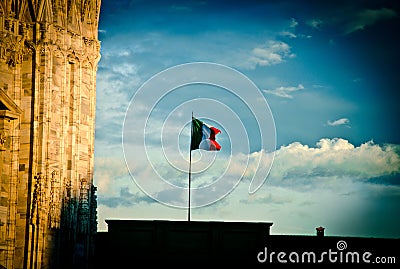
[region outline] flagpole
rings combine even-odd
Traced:
[[[190,223],[190,218],[191,198],[191,156],[192,146],[190,142],[190,149],[189,166],[189,174],[188,181],[189,179],[188,186],[188,220]],[[191,140],[192,142],[193,128],[193,113],[192,111],[191,128]]]
[[[189,196],[188,201],[188,221],[190,221],[190,216],[191,200],[191,149],[190,151],[189,172],[189,176],[188,193],[188,198]]]

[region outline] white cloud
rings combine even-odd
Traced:
[[[281,41],[277,41],[273,40],[274,41],[269,41],[263,45],[255,48],[252,51],[251,56],[249,59],[249,63],[254,69],[257,65],[262,66],[267,66],[279,64],[285,61],[285,59],[295,57],[295,54],[292,53],[289,45]]]
[[[290,21],[288,29],[285,30],[280,32],[279,35],[284,36],[282,37],[297,38],[297,35],[293,32],[295,32],[295,28],[297,27],[298,23],[293,17]]]
[[[128,173],[127,167],[123,159],[115,156],[111,157],[96,157],[95,162],[94,177],[95,183],[101,193],[110,195],[111,194],[116,192],[114,191],[119,191],[119,187],[122,185],[116,186],[116,184],[120,178],[127,177]],[[127,181],[126,183],[132,183]]]
[[[109,50],[107,55],[101,59],[97,76],[96,105],[96,143],[105,141],[108,143],[120,143],[122,130],[122,123],[131,97],[138,87],[142,80],[138,73],[138,67],[129,60],[132,54],[131,50]]]
[[[129,78],[135,78],[136,80],[137,74],[137,68],[135,64],[129,63],[118,63],[111,66],[112,70],[113,73],[117,75]],[[121,51],[120,53],[120,57],[125,57],[130,56],[130,52],[128,51]],[[125,83],[128,81],[124,80],[122,81]]]
[[[321,27],[324,23],[322,20],[318,19],[313,19],[308,21],[307,20],[307,25],[308,25],[313,28],[316,29],[320,29]]]
[[[351,121],[347,118],[339,118],[341,119],[336,119],[338,120],[332,121],[328,120],[327,123],[329,126],[333,126],[348,125],[350,122]]]
[[[298,24],[299,23],[295,20],[297,19],[291,18],[290,24],[289,27],[291,28],[295,28]]]
[[[296,38],[297,37],[296,34],[293,33],[289,31],[284,31],[280,32],[280,35],[286,37],[292,38]]]
[[[362,180],[391,175],[400,172],[400,157],[396,150],[398,145],[388,145],[382,146],[374,144],[372,141],[364,143],[356,147],[347,140],[339,138],[331,139],[326,138],[320,140],[315,147],[310,147],[297,142],[292,143],[287,146],[282,146],[276,153],[271,176],[271,178],[299,180],[301,178],[313,179],[332,178],[347,178],[351,180]]]
[[[292,93],[300,90],[304,89],[304,86],[301,84],[297,85],[299,86],[286,87],[282,87],[284,86],[279,87],[274,90],[262,90],[265,92],[269,94],[271,94],[284,98],[293,98]]]

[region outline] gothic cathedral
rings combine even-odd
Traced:
[[[0,0],[0,268],[90,268],[95,236],[97,231],[96,188],[93,184],[94,150],[94,135],[97,67],[100,59],[100,43],[98,39],[98,28],[101,0]]]

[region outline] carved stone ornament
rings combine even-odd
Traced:
[[[25,46],[25,36],[15,36],[12,34],[5,32],[0,32],[0,59],[6,62],[10,67],[14,67],[22,62],[24,55],[30,52],[30,48],[27,46]]]
[[[0,132],[0,150],[3,149],[7,140],[8,136],[4,130]]]

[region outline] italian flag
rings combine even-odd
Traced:
[[[191,141],[191,150],[201,149],[209,151],[218,151],[222,148],[221,147],[215,140],[216,133],[217,134],[222,132],[218,129],[212,126],[210,126],[199,120],[193,117],[192,118]]]

